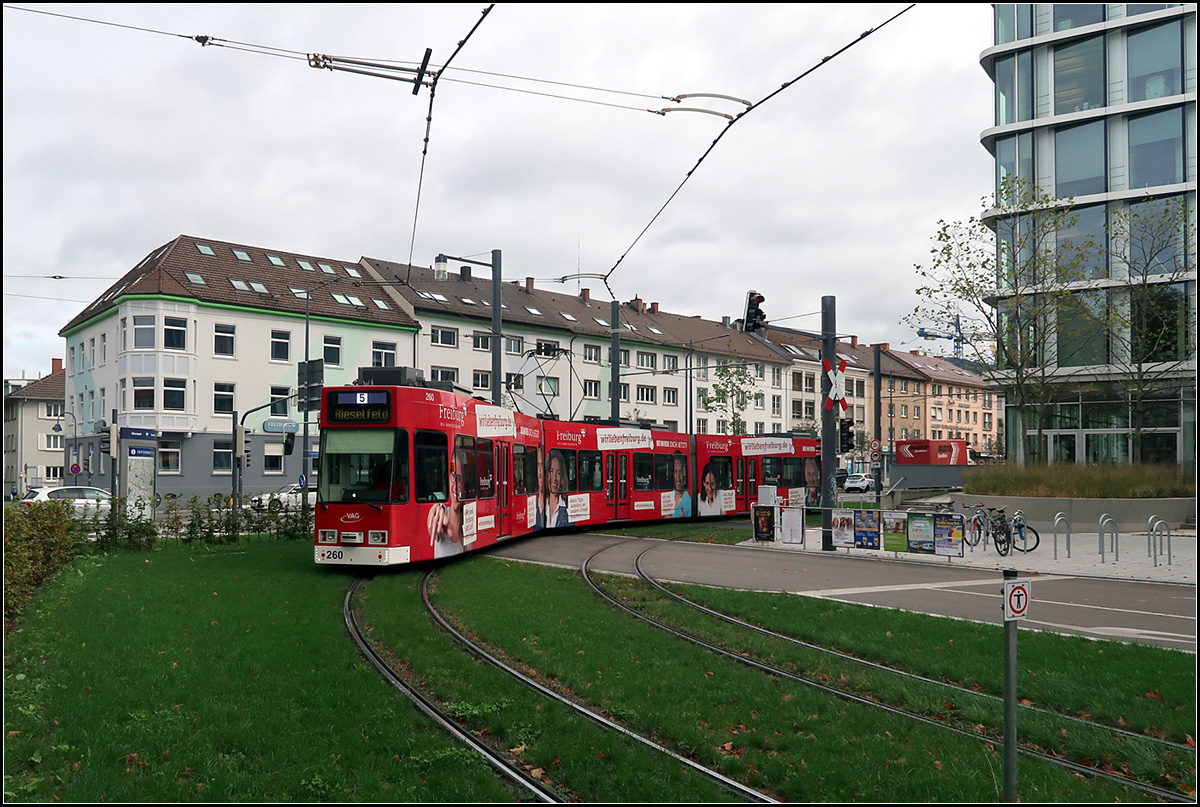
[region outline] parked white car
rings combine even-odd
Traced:
[[[845,492],[868,492],[874,487],[874,480],[872,476],[860,473],[858,474],[850,474],[846,479],[844,486]]]
[[[30,489],[21,500],[22,504],[27,506],[39,501],[66,501],[73,506],[75,515],[81,517],[97,513],[104,514],[110,511],[112,506],[112,496],[110,492],[99,488],[83,486],[64,486],[62,487],[46,487]]]
[[[272,512],[277,512],[285,506],[295,509],[301,507],[304,499],[304,488],[294,483],[285,486],[274,492],[267,494],[261,494],[252,498],[250,503],[252,508],[256,510],[268,509]],[[317,492],[315,487],[309,487],[308,492],[308,501],[310,508],[315,508],[317,501]]]

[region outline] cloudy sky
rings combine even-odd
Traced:
[[[757,102],[907,7],[901,4],[601,4],[498,4],[480,23],[482,3],[362,5],[35,4],[4,7],[4,377],[38,377],[65,351],[58,330],[155,247],[183,234],[346,260],[365,256],[428,265],[439,252],[469,257],[503,249],[505,279],[536,278],[544,288],[610,294],[596,278],[552,283],[567,274],[608,274],[612,293],[623,302],[637,296],[679,314],[738,318],[749,287],[764,294],[767,317],[782,324],[819,331],[821,297],[836,295],[839,333],[948,353],[950,343],[918,340],[900,320],[915,305],[913,264],[925,261],[939,222],[974,216],[991,187],[992,164],[978,137],[992,121],[992,87],[977,58],[991,43],[991,7],[986,4],[919,4],[734,123],[646,234],[639,236],[728,123],[723,117],[683,111],[659,115],[645,111],[683,105],[736,113],[739,105],[721,99],[662,100],[686,93],[715,93]],[[438,85],[421,179],[429,93],[402,82],[309,68],[305,53],[416,63],[430,47],[439,66],[480,22]],[[274,49],[275,56],[194,42],[194,35]],[[35,9],[120,24],[102,25],[19,10]]]

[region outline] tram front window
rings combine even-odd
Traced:
[[[408,435],[405,429],[327,429],[321,435],[321,472],[319,476],[320,500],[326,502],[404,503],[408,501],[410,484]]]

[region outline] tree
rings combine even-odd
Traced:
[[[713,392],[711,396],[705,396],[701,403],[707,411],[725,415],[730,425],[730,434],[746,434],[746,422],[742,416],[755,390],[755,381],[754,376],[744,363],[724,359],[720,362],[714,372]]]
[[[912,327],[928,327],[945,332],[961,328],[964,343],[983,366],[992,368],[991,379],[1004,389],[1011,411],[1020,422],[1007,424],[1008,433],[1015,436],[1015,450],[1008,453],[1021,464],[1045,460],[1043,432],[1058,388],[1077,366],[1081,366],[1093,344],[1086,335],[1104,327],[1103,312],[1095,312],[1093,299],[1079,288],[1094,274],[1095,240],[1069,200],[1055,200],[1022,180],[1011,178],[1003,182],[993,201],[983,200],[983,214],[961,222],[940,221],[929,263],[914,267],[922,281],[915,291],[921,302],[904,321]],[[1032,446],[1020,436],[1035,430],[1038,438]]]
[[[1142,462],[1145,432],[1156,423],[1156,399],[1179,388],[1189,378],[1194,386],[1196,350],[1194,300],[1189,303],[1186,283],[1195,279],[1196,224],[1184,196],[1140,200],[1110,213],[1106,251],[1112,279],[1107,291],[1112,301],[1109,333],[1113,344],[1113,363],[1121,371],[1129,399],[1133,463]]]

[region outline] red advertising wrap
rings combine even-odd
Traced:
[[[900,465],[942,465],[963,466],[968,465],[968,454],[966,440],[902,440],[896,442],[896,463]]]

